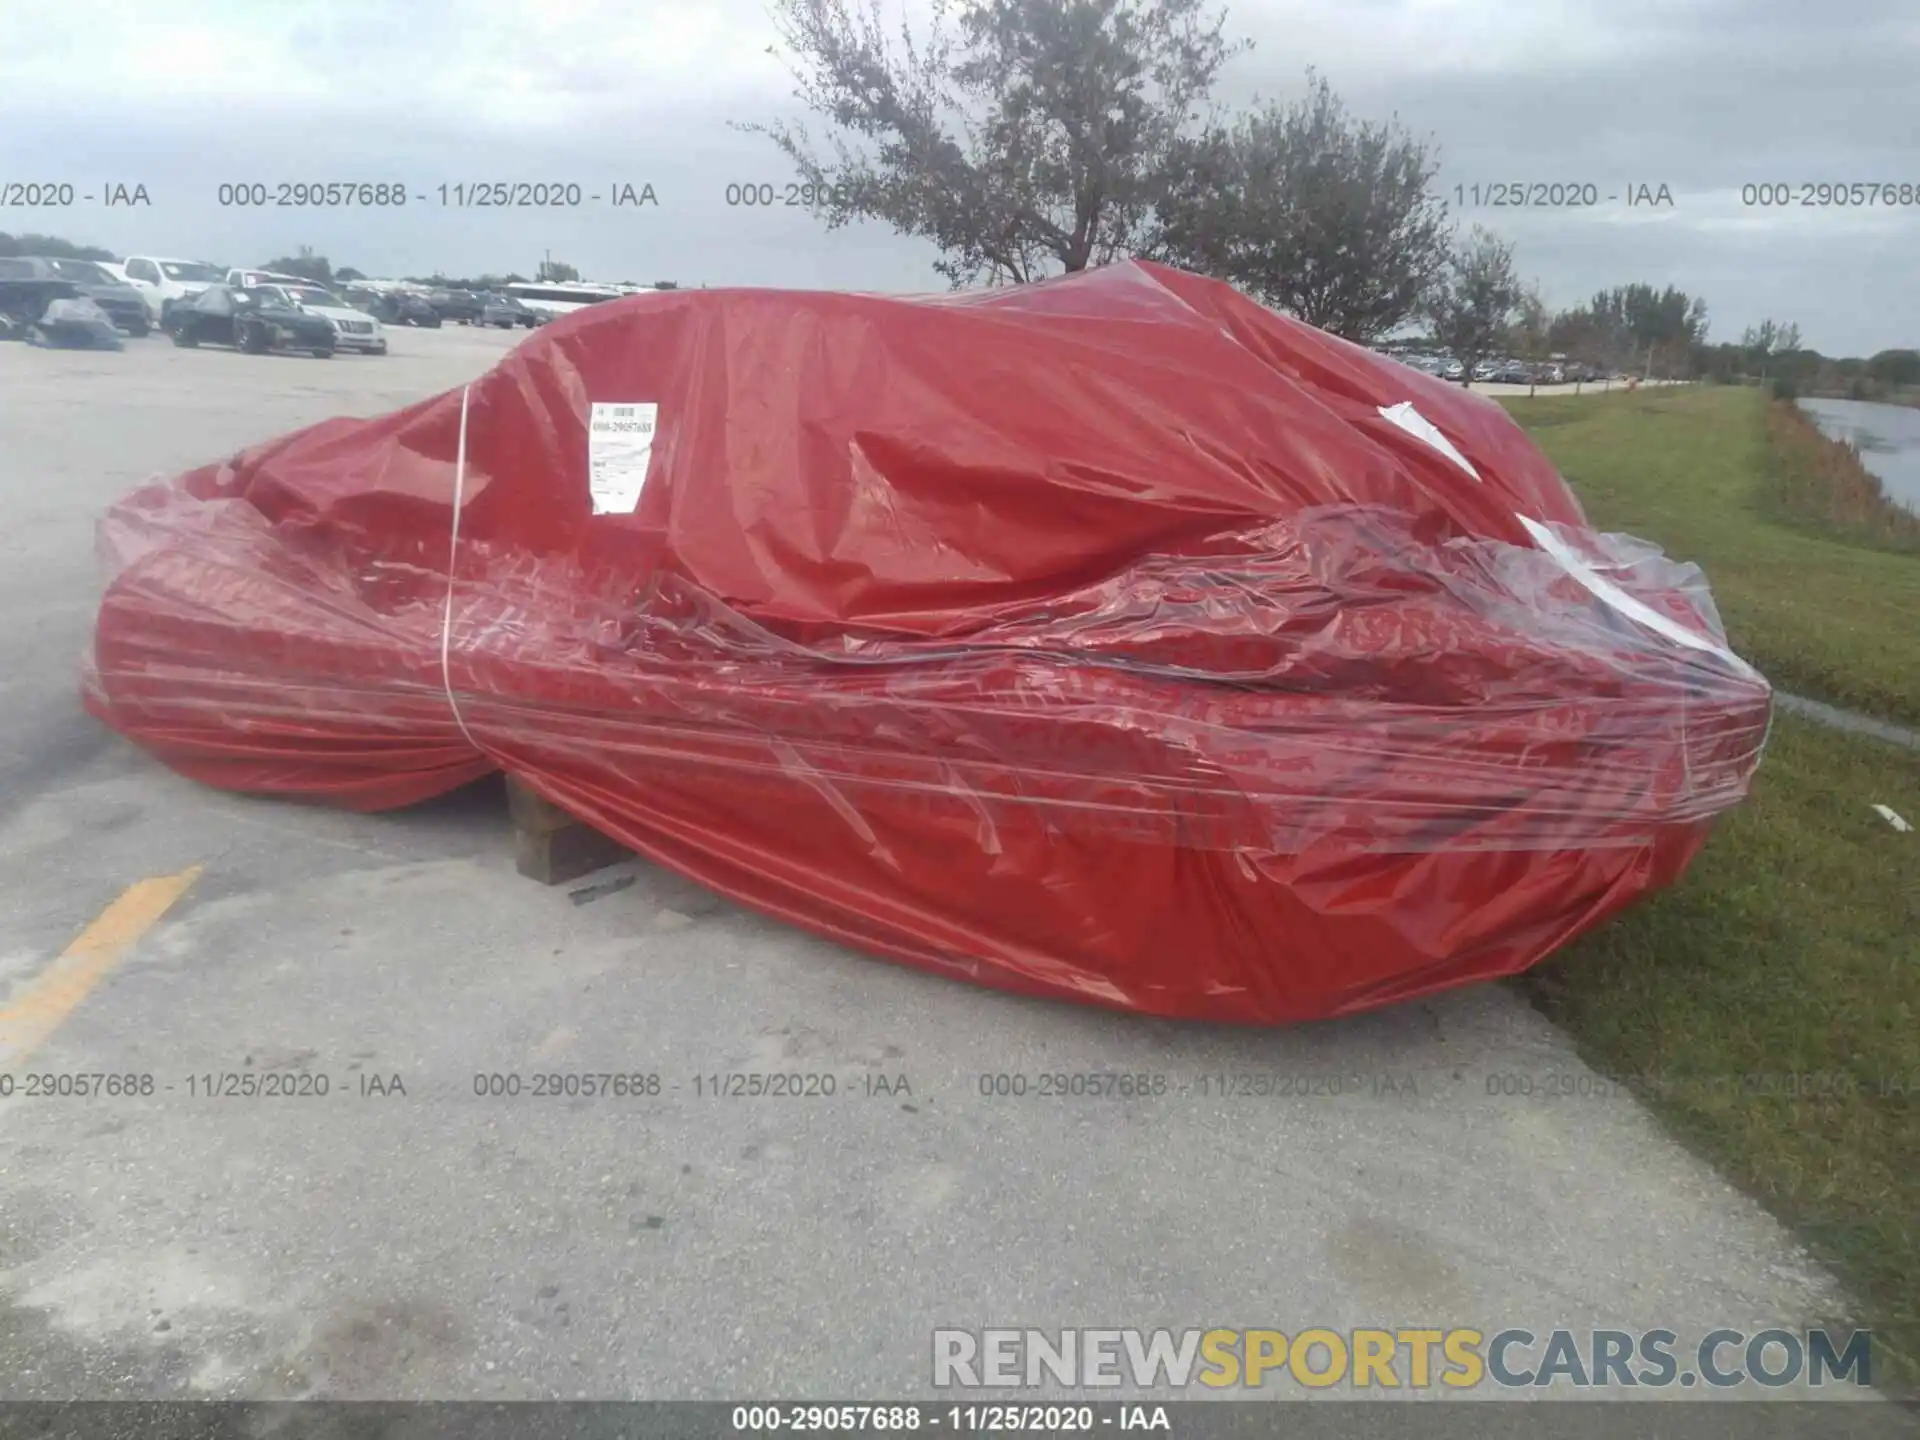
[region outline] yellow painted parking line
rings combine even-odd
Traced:
[[[197,866],[174,875],[148,878],[129,887],[74,939],[51,965],[0,1011],[0,1069],[12,1067],[36,1050],[106,977],[145,932],[149,930],[199,877],[202,868]]]

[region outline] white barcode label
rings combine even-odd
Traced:
[[[594,514],[632,513],[636,508],[648,474],[657,423],[658,403],[618,403],[592,402],[589,420],[589,483]]]

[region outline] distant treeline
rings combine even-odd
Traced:
[[[0,257],[33,256],[81,259],[118,263],[120,257],[111,251],[100,247],[81,245],[59,237],[29,233],[15,236],[0,231]]]
[[[1729,345],[1704,347],[1696,359],[1696,373],[1703,379],[1724,383],[1764,383],[1780,398],[1810,397],[1839,398],[1920,406],[1920,349],[1888,349],[1866,358],[1825,356],[1816,351],[1798,348],[1766,356],[1757,368],[1753,356]]]

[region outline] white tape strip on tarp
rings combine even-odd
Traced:
[[[1481,479],[1471,464],[1432,423],[1419,413],[1410,400],[1391,407],[1381,406],[1379,412],[1383,418],[1452,459],[1462,470],[1479,484]]]
[[[1729,648],[1694,631],[1640,601],[1601,574],[1546,525],[1523,515],[1516,516],[1540,549],[1552,557],[1567,573],[1595,596],[1624,615],[1676,643],[1720,656],[1734,664],[1745,674],[1757,677],[1757,673]],[[1411,400],[1392,406],[1378,406],[1381,417],[1450,458],[1478,483],[1481,479],[1471,464],[1432,423],[1419,413]]]
[[[1727,647],[1693,631],[1634,597],[1596,571],[1548,527],[1525,516],[1516,516],[1541,548],[1547,552],[1575,579],[1597,597],[1630,618],[1677,643],[1721,656],[1750,676],[1757,673]]]
[[[470,386],[466,386],[462,394],[454,478],[448,576],[443,617],[440,656],[443,684],[452,714],[463,736],[477,751],[482,749],[465,724],[451,683],[450,668],[451,627],[454,609],[458,544],[464,496],[464,473],[466,464]]]
[[[657,402],[612,403],[592,403],[589,433],[590,479],[594,514],[630,513],[636,508],[648,471],[658,408]],[[464,502],[464,484],[467,459],[471,385],[462,390],[453,491],[448,574],[440,646],[440,664],[444,689],[453,718],[466,740],[477,750],[482,749],[465,723],[451,680],[450,662],[460,528]]]

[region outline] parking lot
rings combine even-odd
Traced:
[[[520,879],[500,789],[489,784],[405,814],[362,817],[218,794],[173,777],[81,713],[75,679],[96,599],[92,521],[123,490],[333,414],[374,415],[475,377],[527,332],[390,329],[391,355],[325,359],[177,349],[157,334],[112,354],[0,347],[0,580],[6,607],[0,812],[0,1062],[13,1073],[153,1075],[152,1094],[0,1098],[0,1397],[593,1397],[890,1396],[929,1395],[935,1326],[1383,1326],[1763,1328],[1829,1315],[1839,1303],[1774,1224],[1613,1093],[1527,1099],[1488,1091],[1587,1073],[1565,1041],[1505,988],[1482,988],[1345,1022],[1267,1033],[1178,1025],[1006,997],[869,959],[786,928],[639,863],[569,887]],[[555,1071],[661,1075],[659,1096],[587,1099],[476,1094],[476,1077]],[[1168,1076],[1159,1097],[988,1098],[980,1077],[1066,1072]],[[745,1070],[835,1076],[831,1097],[711,1099],[694,1077]],[[55,960],[131,886],[176,875],[184,889],[151,923],[111,918],[85,965]],[[325,1094],[207,1096],[209,1076],[325,1076]],[[1202,1096],[1199,1076],[1284,1076],[1263,1098]]]

